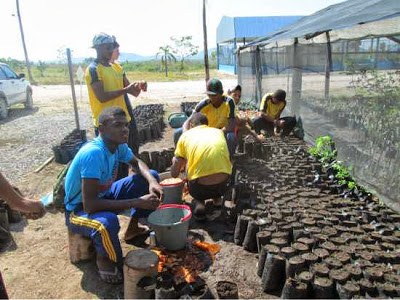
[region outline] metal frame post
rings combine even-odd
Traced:
[[[69,48],[66,49],[67,54],[68,62],[69,73],[71,88],[72,95],[74,108],[75,118],[76,127],[79,131],[80,129],[79,118],[77,104],[76,98],[75,89],[73,78],[72,65],[71,56],[71,52]]]
[[[293,114],[299,116],[300,112],[301,99],[302,87],[302,67],[301,58],[298,52],[298,38],[294,39],[293,49],[293,53],[292,57],[293,61],[292,63],[293,67],[292,88],[291,99],[291,109]]]
[[[325,67],[325,100],[326,102],[330,102],[330,94],[329,96],[330,88],[330,73],[332,69],[332,55],[330,37],[329,32],[326,32],[327,46],[326,66]]]

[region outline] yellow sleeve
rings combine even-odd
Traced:
[[[103,81],[102,75],[99,69],[96,65],[94,65],[90,64],[86,71],[86,81],[87,85],[90,85],[94,83],[99,81]]]
[[[267,99],[267,97],[269,97],[273,95],[273,93],[268,93],[263,96],[261,101],[260,108],[259,108],[261,112],[263,110],[265,103]]]
[[[184,133],[183,133],[179,139],[178,141],[174,155],[177,157],[186,158],[184,159],[188,158],[186,156],[185,141],[186,137]]]

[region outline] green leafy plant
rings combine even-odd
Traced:
[[[44,77],[44,72],[45,72],[47,68],[47,64],[43,61],[40,61],[39,59],[37,66],[38,71],[40,72],[40,76],[43,77]]]
[[[199,47],[193,44],[192,41],[192,36],[183,36],[179,38],[171,37],[171,39],[175,44],[172,48],[171,46],[172,53],[180,57],[180,71],[183,72],[184,68],[184,62],[186,58],[193,56],[197,54],[198,54],[199,48]]]
[[[308,151],[311,155],[315,157],[322,163],[326,166],[336,159],[337,155],[337,150],[335,149],[335,145],[331,137],[329,136],[321,136],[316,139],[315,143],[315,147],[310,147]]]
[[[335,177],[340,185],[346,184],[350,190],[361,190],[356,183],[352,178],[350,173],[352,169],[351,167],[347,167],[341,162],[337,160],[337,152],[334,142],[330,136],[321,136],[316,139],[315,143],[315,147],[310,147],[307,152],[316,158],[326,167],[330,167],[333,169]]]

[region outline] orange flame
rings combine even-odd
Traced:
[[[207,251],[212,255],[215,255],[220,252],[221,248],[221,246],[217,244],[212,244],[205,242],[199,241],[195,241],[195,243],[194,244],[201,249]]]
[[[195,282],[195,278],[194,278],[189,270],[183,267],[177,267],[176,270],[175,274],[176,276],[180,276],[184,277],[186,282],[188,283],[192,283]]]

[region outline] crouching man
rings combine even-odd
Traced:
[[[216,128],[208,127],[208,121],[206,116],[201,113],[194,113],[187,122],[189,128],[183,132],[178,142],[172,164],[171,173],[172,177],[178,177],[181,170],[187,169],[188,185],[189,192],[195,200],[194,216],[199,220],[205,220],[205,200],[209,199],[213,199],[214,205],[219,207],[223,204],[221,198],[227,189],[230,176],[232,172],[232,165],[230,161],[228,148],[226,139],[222,130]]]
[[[120,228],[117,214],[126,209],[131,209],[131,220],[125,235],[126,241],[141,233],[138,224],[139,218],[147,217],[151,212],[159,206],[159,199],[162,194],[162,187],[158,184],[159,178],[155,171],[149,169],[142,161],[135,157],[127,144],[129,132],[128,127],[128,120],[124,111],[117,107],[110,107],[103,110],[99,117],[99,136],[82,147],[73,160],[66,176],[65,190],[66,194],[64,201],[65,207],[66,224],[71,231],[92,238],[97,253],[96,260],[99,275],[104,282],[116,284],[122,283],[123,278],[121,269],[122,263],[122,252],[118,235]],[[118,166],[120,162],[129,163],[138,173],[114,182],[117,175]]]
[[[296,117],[285,117],[281,118],[281,115],[286,106],[286,92],[278,88],[273,94],[269,93],[265,95],[262,99],[260,107],[261,115],[260,117],[256,117],[253,121],[253,125],[256,133],[260,135],[261,130],[265,130],[268,136],[273,136],[275,130],[279,132],[282,131],[281,136],[288,136],[292,131],[296,125]]]

